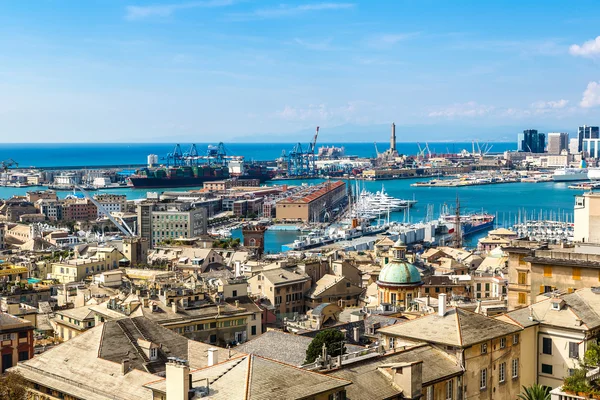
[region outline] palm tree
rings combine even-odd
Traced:
[[[550,400],[551,396],[550,395],[550,387],[542,386],[536,383],[528,387],[523,386],[523,392],[518,395],[518,398],[522,400]]]

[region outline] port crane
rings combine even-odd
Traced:
[[[0,167],[5,173],[9,168],[14,167],[18,167],[18,163],[16,162],[12,159],[8,159],[6,160],[0,161]]]
[[[225,149],[223,142],[219,142],[217,146],[209,145],[205,155],[200,155],[195,144],[192,144],[187,152],[183,152],[180,145],[177,144],[172,152],[168,153],[165,159],[167,166],[197,166],[206,163],[210,163],[225,166],[228,160],[241,160],[244,158],[240,156],[228,156]]]
[[[122,218],[118,218],[121,220],[121,223],[106,210],[104,206],[95,199],[86,191],[82,187],[78,185],[74,185],[75,188],[82,192],[85,198],[91,201],[103,214],[107,216],[110,221],[127,237],[133,237],[135,236],[133,231],[126,223]]]
[[[288,176],[298,177],[301,176],[315,176],[317,171],[316,164],[316,157],[315,152],[317,140],[318,139],[319,127],[317,127],[312,142],[311,141],[306,149],[304,149],[301,143],[296,143],[287,156],[288,164]]]

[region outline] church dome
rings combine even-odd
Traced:
[[[378,285],[386,286],[409,285],[413,286],[422,284],[421,276],[417,268],[405,259],[405,253],[406,247],[402,241],[398,240],[393,249],[394,257],[390,262],[383,267],[379,275],[377,282]]]

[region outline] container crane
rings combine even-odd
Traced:
[[[316,173],[316,162],[315,149],[319,131],[319,127],[317,127],[315,135],[305,151],[301,143],[297,143],[289,153],[287,157],[288,161],[288,176],[292,176],[296,177],[301,176],[314,176]]]
[[[0,167],[5,173],[9,168],[14,167],[18,167],[18,163],[14,161],[15,160],[9,158],[9,159],[2,161],[0,161]]]

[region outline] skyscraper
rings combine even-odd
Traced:
[[[523,130],[523,133],[518,135],[518,150],[524,152],[539,153],[543,153],[545,148],[545,133],[538,133],[538,131],[534,129]]]
[[[549,154],[560,154],[562,150],[568,149],[569,141],[569,137],[568,133],[561,132],[559,133],[548,133],[548,144],[547,149]]]
[[[584,139],[599,139],[599,126],[588,126],[584,125],[579,127],[577,136],[579,145],[578,146],[578,152],[583,151],[583,143]]]

